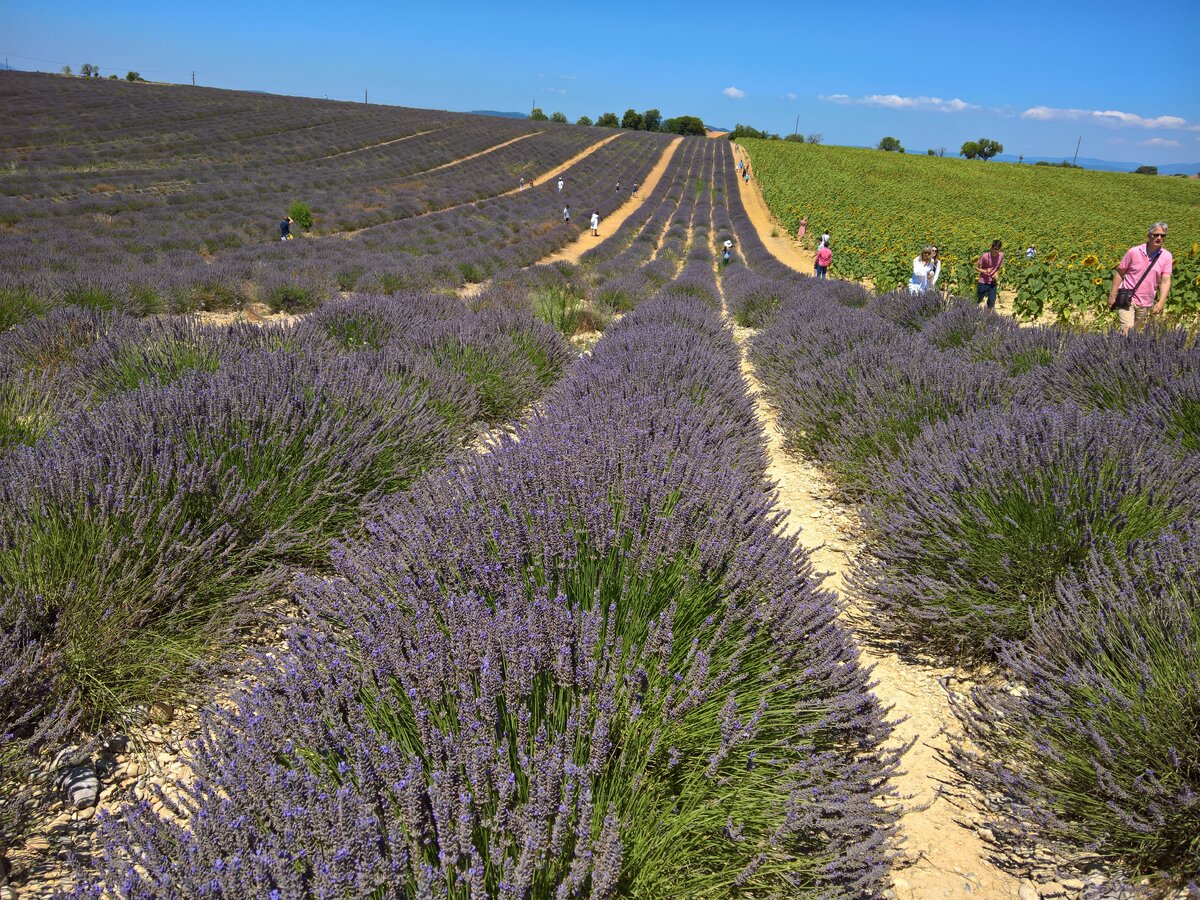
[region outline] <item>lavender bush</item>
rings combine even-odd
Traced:
[[[36,629],[29,623],[27,603],[5,593],[0,601],[0,699],[0,866],[7,866],[6,852],[24,836],[34,799],[31,780],[46,751],[52,752],[75,725],[74,717],[64,710],[72,705],[70,698],[58,694],[55,672],[57,661],[55,653],[36,641]]]
[[[1195,527],[1182,533],[1167,533],[1136,548],[1128,557],[1095,552],[1086,565],[1059,580],[1054,608],[1033,624],[1023,642],[1004,644],[999,658],[1023,687],[1017,692],[978,688],[959,710],[976,751],[960,745],[955,755],[965,771],[1000,801],[998,826],[1017,840],[1040,846],[1057,843],[1068,855],[1085,849],[1133,877],[1158,875],[1176,887],[1200,881],[1200,683],[1200,532]]]
[[[1125,336],[1115,333],[1077,336],[1067,343],[1054,363],[1034,371],[1026,392],[1029,402],[1071,402],[1085,409],[1121,411],[1127,413],[1146,399],[1154,388],[1163,386],[1176,378],[1200,374],[1200,349],[1195,348],[1192,336],[1182,329],[1164,330],[1158,329]]]
[[[1018,639],[1053,606],[1056,580],[1084,564],[1094,547],[1119,555],[1136,542],[1153,539],[1200,515],[1200,494],[1195,491],[1200,465],[1195,459],[1181,461],[1159,447],[1148,433],[1111,414],[1087,414],[1070,408],[992,409],[931,426],[887,469],[884,486],[866,505],[874,559],[855,573],[853,591],[876,608],[890,629],[908,635],[919,634],[922,644],[953,654],[977,655],[997,650],[999,641]]]
[[[1200,373],[1187,376],[1182,376],[1151,390],[1147,401],[1137,414],[1140,419],[1178,445],[1186,454],[1200,454]]]
[[[876,893],[886,870],[891,815],[877,803],[892,762],[875,754],[888,733],[829,596],[816,589],[802,551],[778,532],[758,428],[737,371],[737,350],[717,323],[718,348],[693,327],[622,320],[616,344],[580,367],[521,436],[423,482],[371,527],[371,538],[334,553],[339,577],[300,584],[313,625],[295,630],[283,658],[267,660],[232,709],[211,711],[196,757],[200,777],[179,803],[187,825],[164,823],[143,807],[102,826],[106,848],[100,872],[79,894],[94,897],[117,885],[130,898],[217,890],[230,895],[369,894],[380,896],[859,895]],[[714,378],[714,393],[698,404],[687,359]],[[700,314],[676,303],[665,318],[695,320]]]

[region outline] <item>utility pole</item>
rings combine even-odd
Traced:
[[[192,78],[192,85],[194,88],[195,84],[195,72],[193,69],[191,74]]]
[[[367,89],[364,89],[364,104],[368,103],[368,93]]]
[[[1081,135],[1078,140],[1074,158],[1073,157],[1072,165],[1074,166],[1077,159],[1082,137]]]
[[[798,129],[799,115],[797,115],[793,135],[797,135],[798,133]]]

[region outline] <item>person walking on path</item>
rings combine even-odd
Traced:
[[[932,259],[934,248],[930,245],[925,245],[918,256],[913,259],[912,268],[908,289],[910,294],[920,294],[931,289],[931,280],[934,270]]]
[[[569,204],[564,206],[563,211],[563,220],[564,224],[570,224],[570,213]]]
[[[591,236],[598,236],[598,230],[600,218],[598,210],[594,210],[590,219]]]
[[[292,217],[289,215],[284,218],[280,223],[279,227],[282,241],[292,240],[292,236],[290,231],[290,227],[293,221]]]
[[[1143,329],[1150,317],[1162,314],[1170,289],[1173,265],[1173,256],[1164,246],[1168,228],[1166,222],[1156,222],[1148,230],[1146,243],[1129,248],[1115,272],[1110,290],[1108,308],[1116,310],[1121,334],[1129,334],[1134,328]],[[1157,291],[1158,301],[1154,299]]]
[[[632,196],[636,198],[639,186],[639,182],[635,180],[633,184],[632,191]]]
[[[522,190],[525,188],[525,179],[522,174],[519,181],[519,189]]]
[[[1003,263],[1004,255],[1001,251],[1002,242],[998,239],[991,242],[990,250],[981,256],[974,267],[979,276],[977,286],[977,303],[981,302],[986,298],[987,308],[990,312],[995,309],[998,285],[998,273]]]
[[[821,234],[818,250],[822,247],[826,246],[829,242],[831,237],[831,232],[827,229]]]
[[[557,191],[561,193],[564,186],[564,182],[561,176],[557,180]]]
[[[803,217],[799,223],[797,235],[797,241],[802,243],[806,234],[808,225],[808,221],[806,217]]]
[[[814,271],[815,276],[819,279],[826,280],[828,269],[831,263],[832,256],[832,252],[829,246],[828,240],[825,240],[816,255]]]

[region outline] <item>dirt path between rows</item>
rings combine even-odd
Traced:
[[[361,152],[402,142],[425,135],[433,133],[439,129],[428,129],[423,131],[419,131],[402,137],[364,146],[322,157],[318,157],[313,161],[319,161],[337,158],[343,156]]]
[[[639,196],[628,195],[620,207],[600,222],[600,238],[594,237],[588,232],[581,234],[579,238],[552,254],[538,261],[537,266],[563,261],[577,264],[584,253],[615,234],[629,217],[653,192],[682,141],[682,137],[676,137],[663,151],[658,161],[638,187]],[[590,214],[580,209],[578,215],[585,218]]]
[[[900,853],[889,896],[904,900],[933,900],[964,897],[1011,898],[1038,896],[1036,889],[994,866],[982,835],[988,834],[977,806],[950,799],[947,789],[975,801],[944,758],[951,736],[962,733],[950,707],[948,689],[967,690],[962,673],[950,668],[940,669],[906,662],[893,653],[881,655],[860,645],[861,664],[872,668],[875,694],[896,722],[892,746],[912,745],[901,759],[901,773],[894,780],[902,810],[898,828]],[[768,476],[778,484],[779,506],[787,511],[783,527],[809,551],[815,570],[828,574],[824,587],[836,592],[853,614],[845,622],[857,632],[854,619],[870,611],[852,608],[845,592],[845,579],[851,563],[862,550],[857,538],[862,531],[854,510],[833,500],[833,484],[815,465],[786,451],[778,424],[747,354],[751,330],[734,326],[735,338],[742,350],[742,369],[754,398],[758,418],[768,438],[770,461]],[[770,252],[783,263],[802,272],[812,272],[813,254],[800,248],[773,219],[753,179],[749,185],[739,176],[739,191],[753,225]]]
[[[881,655],[859,648],[863,666],[873,667],[874,693],[885,707],[890,707],[889,719],[900,720],[893,735],[893,746],[914,742],[901,761],[902,774],[892,781],[902,799],[900,861],[893,877],[893,895],[901,900],[928,900],[965,897],[1018,898],[1019,881],[988,862],[989,848],[981,837],[982,817],[962,808],[943,793],[943,785],[955,785],[958,779],[941,755],[948,748],[948,734],[958,734],[957,722],[950,709],[946,686],[965,691],[957,672],[907,663],[894,654]],[[832,484],[814,465],[785,451],[781,433],[746,353],[750,329],[735,328],[735,336],[743,351],[742,370],[750,385],[760,421],[768,437],[770,458],[768,476],[778,484],[779,505],[788,512],[783,528],[809,550],[815,570],[829,574],[824,586],[845,599],[845,576],[851,562],[861,551],[855,536],[859,526],[853,510],[832,500]]]

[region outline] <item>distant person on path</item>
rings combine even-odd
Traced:
[[[797,241],[802,243],[806,234],[808,225],[808,221],[806,217],[803,217],[800,221],[797,234]]]
[[[1109,308],[1117,311],[1121,334],[1127,334],[1135,328],[1142,329],[1151,317],[1158,315],[1163,311],[1170,289],[1173,265],[1173,255],[1163,247],[1168,229],[1166,222],[1156,222],[1148,230],[1147,241],[1131,248],[1124,256],[1115,273],[1109,295]],[[1153,300],[1157,291],[1158,301]]]
[[[635,197],[637,196],[639,185],[639,181],[634,181],[632,189],[632,196]]]
[[[592,236],[598,236],[598,230],[600,218],[598,210],[594,210],[591,216],[590,221],[591,232]]]
[[[727,265],[731,260],[731,251],[733,246],[733,242],[731,239],[727,239],[723,242],[722,249],[722,264]]]
[[[557,191],[562,192],[564,186],[564,182],[561,176],[557,180]]]
[[[290,227],[293,221],[292,216],[287,216],[280,222],[279,229],[280,227],[281,240],[285,241],[293,239],[292,238]]]
[[[832,252],[827,241],[825,241],[817,252],[816,257],[814,271],[815,276],[819,279],[826,280],[828,269],[831,263],[832,257]]]
[[[998,272],[1003,263],[1004,255],[1001,251],[1002,243],[999,239],[992,241],[989,251],[981,256],[974,267],[979,276],[977,286],[977,303],[982,301],[986,298],[988,311],[994,310],[996,304],[998,284]]]
[[[523,190],[525,187],[525,179],[523,175],[520,177],[519,184],[519,189]]]
[[[570,213],[569,204],[564,206],[563,211],[563,220],[564,224],[570,224]]]
[[[737,169],[739,173],[742,171],[743,167],[743,160],[739,159],[737,167]]]
[[[937,283],[940,277],[942,270],[942,261],[940,257],[938,248],[934,245],[932,248],[931,260],[932,268],[929,285],[930,289],[936,289]]]
[[[1027,259],[1033,259],[1036,255],[1037,251],[1035,245],[1031,245],[1026,249],[1025,255]]]
[[[831,235],[828,229],[821,234],[818,250],[822,247],[828,245]]]
[[[920,294],[930,290],[934,268],[932,256],[934,248],[930,245],[925,245],[918,256],[913,259],[912,268],[908,289],[910,294]]]

